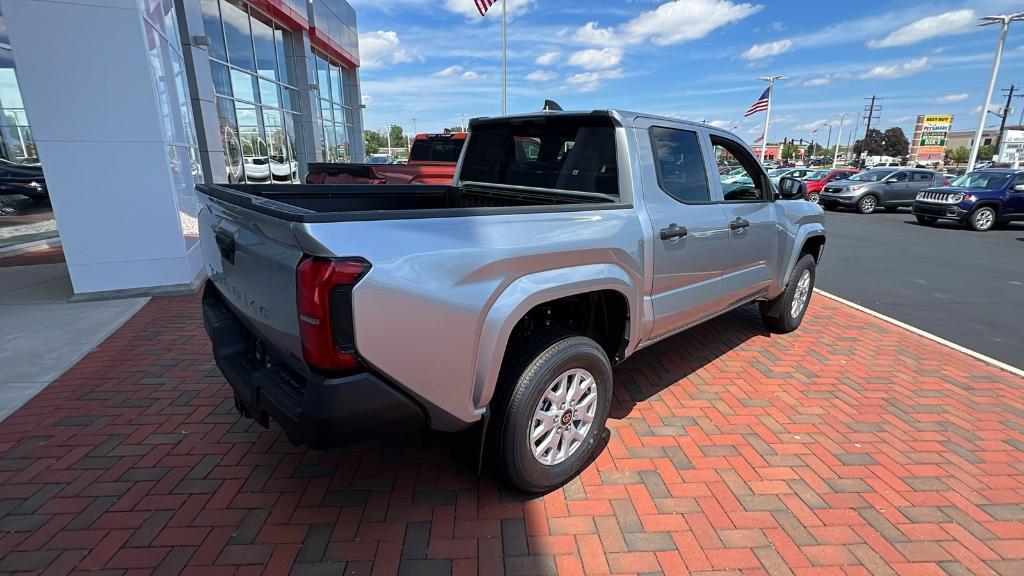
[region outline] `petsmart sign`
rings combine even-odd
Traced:
[[[943,160],[947,136],[951,128],[953,115],[926,115],[920,118],[919,132],[915,134],[915,140],[917,144],[917,161],[938,161]]]

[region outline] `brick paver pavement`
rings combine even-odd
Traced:
[[[470,435],[415,434],[402,441],[326,453],[291,447],[276,428],[266,431],[234,414],[229,390],[212,362],[195,297],[155,299],[105,343],[0,426],[0,572],[212,574],[517,574],[558,572],[562,574],[724,572],[893,574],[1024,573],[1024,381],[818,295],[800,332],[774,337],[763,331],[753,310],[742,310],[653,347],[618,368],[608,446],[580,478],[539,499],[504,491],[490,474],[475,476]]]

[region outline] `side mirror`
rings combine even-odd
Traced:
[[[802,199],[805,197],[806,187],[805,183],[798,179],[784,176],[779,181],[779,198],[786,200]]]

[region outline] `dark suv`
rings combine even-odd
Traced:
[[[944,176],[933,170],[898,168],[875,168],[855,175],[845,180],[834,181],[823,188],[819,198],[820,204],[827,209],[842,207],[853,208],[863,214],[870,214],[878,208],[889,209],[912,206],[918,193],[929,187],[940,186],[947,182]]]
[[[949,186],[929,188],[918,194],[913,206],[913,211],[920,224],[931,225],[941,219],[954,220],[977,231],[987,231],[997,223],[1013,220],[1024,220],[1024,170],[994,168],[974,171],[958,178]]]

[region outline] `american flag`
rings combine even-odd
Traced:
[[[809,135],[812,136],[816,135],[818,131],[818,128],[815,128],[809,132]]]
[[[762,94],[750,107],[743,116],[748,117],[758,112],[767,111],[771,89],[769,86]]]
[[[762,134],[754,140],[755,145],[756,144],[762,142],[764,139],[764,135]]]
[[[497,3],[498,0],[474,0],[476,6],[481,16],[485,16],[488,10],[493,4]]]

